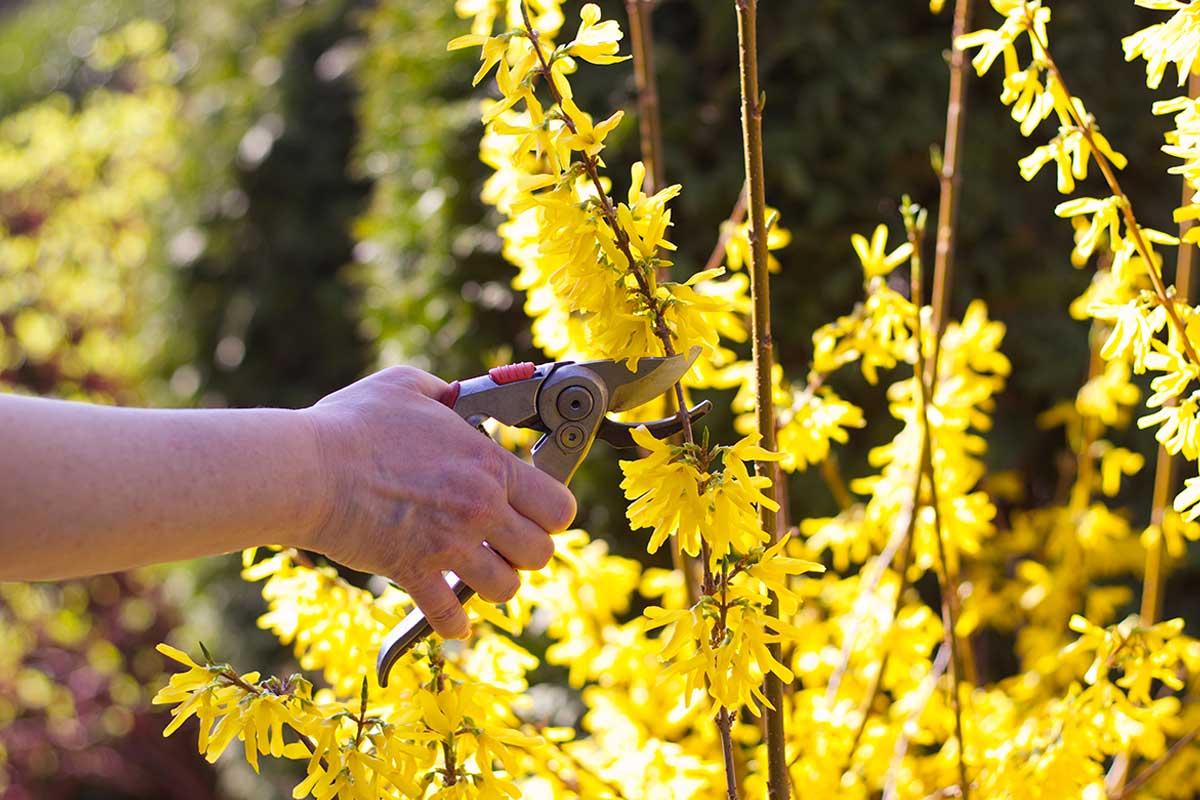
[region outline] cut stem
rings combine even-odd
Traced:
[[[585,153],[581,162],[585,172],[596,191],[596,202],[605,221],[612,231],[618,249],[626,259],[637,286],[637,291],[642,297],[653,318],[653,331],[662,344],[666,356],[670,357],[676,354],[671,332],[665,320],[663,308],[650,285],[647,275],[639,265],[632,251],[628,232],[620,225],[614,203],[605,190],[599,174],[599,158]],[[573,134],[578,132],[577,122],[563,109],[563,97],[554,80],[551,67],[541,46],[539,33],[532,24],[527,7],[522,0],[521,7],[525,30],[540,64],[538,71],[544,78],[554,101],[562,112],[562,121]],[[717,719],[724,715],[728,724],[718,726],[723,752],[730,754],[725,763],[727,783],[732,790],[729,800],[736,800],[736,781],[732,756],[731,711],[721,708]],[[694,434],[688,414],[682,384],[677,381],[674,391],[683,437],[687,444],[695,445]],[[715,586],[707,543],[702,541],[703,593],[711,595]],[[724,600],[722,600],[722,624],[714,628],[714,637],[724,638]]]
[[[641,158],[646,168],[646,192],[651,195],[665,187],[660,111],[654,57],[654,42],[651,22],[652,0],[626,0],[637,95]],[[683,575],[688,602],[692,606],[699,599],[697,583],[690,559],[681,549],[677,536],[672,535],[670,545],[673,567]],[[676,387],[677,391],[669,400],[668,404],[676,414],[684,407],[681,387]],[[656,269],[656,279],[660,283],[668,279],[667,267],[661,266]]]

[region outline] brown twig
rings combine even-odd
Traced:
[[[736,202],[727,219],[722,223],[717,241],[704,266],[705,271],[720,268],[725,259],[727,243],[733,235],[735,227],[742,223],[746,215],[747,205],[747,195],[746,186],[743,185]]]
[[[839,465],[839,460],[835,452],[831,451],[825,460],[821,463],[820,468],[822,478],[841,511],[845,511],[853,506],[853,498],[848,489]]]
[[[770,321],[770,294],[767,245],[765,186],[762,133],[763,99],[760,93],[758,77],[757,22],[757,0],[734,0],[738,23],[739,67],[742,111],[743,145],[750,226],[749,237],[751,246],[752,342],[757,404],[757,427],[763,447],[773,452],[776,448],[776,433],[773,392],[773,346]],[[790,796],[786,751],[782,682],[772,671],[764,678],[764,693],[771,708],[764,709],[768,770],[768,795],[771,800],[784,800]],[[757,472],[770,478],[772,496],[778,498],[781,490],[779,471],[775,462],[759,462]],[[778,514],[765,508],[761,510],[761,521],[771,543],[779,541]],[[771,617],[779,614],[779,600],[772,590],[767,612]],[[772,643],[769,647],[772,657],[781,658],[780,643]]]
[[[848,670],[857,635],[860,620],[866,613],[865,603],[873,596],[884,574],[904,547],[901,590],[907,571],[908,552],[916,522],[921,479],[920,467],[924,454],[922,449],[914,471],[911,496],[902,516],[903,524],[897,525],[887,543],[864,577],[854,607],[854,618],[850,629],[845,636],[837,665],[826,687],[825,702],[831,707],[836,700],[841,681]],[[922,439],[921,448],[925,447]]]
[[[1163,537],[1161,536],[1148,548],[1140,617],[1143,625],[1153,625],[1161,615],[1165,583],[1163,579],[1164,555]],[[1180,458],[1171,456],[1160,444],[1158,454],[1151,523],[1161,527],[1178,481]],[[1195,223],[1189,220],[1181,223],[1179,233],[1181,242],[1177,250],[1176,299],[1191,304],[1197,281],[1196,246],[1182,240]],[[1185,178],[1183,185],[1182,206],[1191,205],[1195,197],[1195,191]],[[1200,97],[1200,76],[1193,74],[1189,80],[1189,97]],[[1168,405],[1176,405],[1176,398],[1169,398]]]
[[[244,679],[231,669],[223,669],[218,672],[218,676],[248,693],[256,696],[261,694],[261,690],[246,683]],[[316,754],[316,743],[305,734],[293,728],[300,741],[307,747],[312,754]],[[329,767],[325,758],[321,757],[318,762],[327,771]]]
[[[665,187],[664,160],[661,127],[661,118],[654,57],[654,44],[651,16],[654,0],[626,0],[626,8],[629,25],[637,96],[641,157],[646,169],[646,192],[651,195]],[[697,582],[691,559],[682,551],[677,535],[671,535],[670,546],[673,567],[683,575],[689,605],[694,605],[698,598]],[[678,414],[683,406],[681,391],[670,398],[673,413]],[[656,270],[656,279],[660,283],[668,279],[667,266],[659,266]]]
[[[648,195],[665,188],[661,119],[654,56],[653,32],[651,22],[652,3],[648,0],[625,0],[629,24],[639,115],[639,130],[642,159],[647,169]]]
[[[1112,194],[1120,200],[1119,204],[1128,230],[1141,257],[1158,302],[1164,309],[1179,335],[1186,354],[1194,365],[1200,366],[1200,359],[1175,306],[1179,299],[1169,296],[1157,265],[1133,210],[1133,205],[1116,176],[1115,169],[1104,154],[1096,145],[1094,119],[1089,116],[1086,120],[1081,116],[1074,102],[1076,96],[1069,91],[1058,66],[1052,57],[1048,44],[1039,37],[1030,8],[1026,7],[1030,38],[1040,47],[1042,59],[1068,99],[1067,108],[1077,128],[1091,149],[1094,158]]]
[[[602,215],[613,232],[618,248],[629,264],[629,269],[636,281],[638,289],[654,318],[654,332],[661,341],[667,356],[673,356],[675,352],[670,330],[666,324],[662,308],[632,252],[628,234],[619,224],[614,204],[604,189],[599,175],[597,158],[584,153],[582,162],[584,169],[596,191],[598,204]],[[554,81],[550,65],[541,47],[538,33],[532,24],[523,1],[521,7],[526,32],[536,53],[540,66],[539,72],[544,77],[555,102],[561,110],[563,98]],[[729,800],[736,800],[736,780],[732,758],[731,717],[727,708],[718,713],[718,727],[724,753],[728,756],[725,762],[727,781],[733,792]],[[677,383],[673,386],[684,442],[694,445],[695,441],[681,383]],[[715,585],[707,546],[706,542],[702,546],[703,588],[706,594],[711,594]],[[562,116],[563,122],[573,133],[577,133],[577,124],[565,111]],[[720,625],[719,634],[724,637],[724,626]],[[723,716],[727,724],[719,724]]]
[[[929,673],[919,690],[922,699],[913,705],[913,710],[908,718],[910,722],[915,722],[926,708],[929,697],[933,692],[941,676],[949,665],[949,651],[943,643],[939,648]],[[902,727],[894,749],[891,766],[888,772],[888,780],[883,793],[883,800],[893,800],[896,796],[896,779],[900,772],[900,767],[907,751],[910,740],[906,732],[907,725]]]
[[[1147,546],[1144,570],[1140,614],[1143,625],[1152,626],[1161,617],[1165,590],[1166,550],[1162,531],[1168,509],[1178,483],[1181,461],[1177,456],[1173,456],[1160,444],[1157,451],[1156,471],[1152,498],[1151,525],[1158,528],[1159,536]],[[1182,239],[1195,224],[1188,219],[1180,224],[1179,236],[1181,241],[1177,251],[1176,274],[1176,297],[1187,303],[1192,302],[1193,289],[1196,282],[1196,247]],[[1107,781],[1110,791],[1121,791],[1132,760],[1129,752],[1124,752],[1115,760]],[[1182,192],[1182,207],[1193,203],[1195,192],[1185,177]],[[1193,74],[1189,79],[1189,96],[1194,99],[1200,95],[1200,77]],[[1176,406],[1176,398],[1172,397],[1165,402],[1169,406]]]
[[[967,33],[970,21],[972,0],[956,0],[951,47],[950,82],[942,163],[939,178],[939,202],[931,304],[933,312],[932,327],[938,339],[948,317],[953,283],[962,177],[961,161],[968,97],[966,89],[970,71],[966,52],[955,44],[958,38]],[[936,370],[937,360],[936,355],[928,366],[931,371]]]
[[[958,644],[956,603],[951,598],[957,594],[957,584],[951,576],[941,520],[937,481],[932,458],[932,433],[928,410],[933,397],[925,378],[926,373],[923,351],[920,314],[916,316],[915,334],[917,345],[917,363],[914,371],[918,390],[918,403],[924,444],[922,448],[924,454],[921,469],[928,481],[930,506],[933,510],[940,569],[938,573],[940,587],[942,615],[946,645],[950,651],[951,705],[954,713],[956,735],[958,742],[958,768],[963,799],[967,800],[969,789],[966,772],[961,702],[961,661]],[[919,310],[922,293],[922,274],[923,220],[914,216],[910,205],[905,212],[905,225],[913,251],[911,259],[912,281],[912,295]]]
[[[1145,768],[1136,776],[1117,794],[1113,796],[1112,800],[1125,800],[1133,795],[1149,781],[1179,753],[1200,736],[1200,725],[1176,741],[1169,750]]]
[[[970,73],[970,64],[965,51],[955,43],[969,30],[973,0],[956,0],[951,42],[950,81],[942,165],[939,177],[939,201],[931,301],[932,312],[933,352],[926,365],[925,380],[930,387],[930,401],[933,397],[934,379],[939,365],[943,332],[949,317],[956,262],[959,211],[961,200],[962,170],[961,161],[967,110],[967,84]],[[977,678],[972,649],[967,646],[960,648],[961,667],[968,684],[974,684]],[[956,569],[947,562],[946,567],[951,585],[958,586],[959,580]],[[955,617],[959,616],[959,599],[956,593],[951,599]]]
[[[597,157],[584,153],[581,163],[596,192],[596,200],[602,215],[613,232],[617,248],[629,263],[629,273],[633,275],[638,291],[654,318],[653,331],[663,345],[665,355],[669,357],[676,355],[671,332],[665,321],[663,309],[632,251],[628,234],[619,223],[615,207],[611,198],[605,190],[599,174]],[[526,33],[533,47],[540,65],[537,72],[543,76],[556,104],[562,109],[563,97],[554,80],[551,67],[541,46],[540,35],[531,22],[526,5],[522,1],[521,8]],[[695,443],[690,419],[688,415],[681,383],[676,383],[674,388],[680,422],[686,443]],[[563,122],[571,132],[577,134],[578,130],[576,122],[565,111],[561,114]]]
[[[600,776],[592,767],[581,761],[573,754],[562,748],[557,748],[554,752],[554,757],[560,757],[569,762],[570,767],[580,774],[601,785],[617,800],[623,800],[624,795],[620,787],[611,781]],[[581,780],[570,781],[555,770],[555,775],[568,789],[579,794],[581,787]],[[551,766],[547,764],[548,769],[554,770]]]
[[[854,756],[864,734],[871,710],[882,689],[882,680],[890,659],[891,649],[885,649],[877,669],[859,707],[860,715],[859,723],[852,738],[847,754],[847,770],[852,769]],[[908,586],[908,568],[911,558],[913,544],[912,537],[912,529],[910,524],[908,533],[904,540],[904,545],[898,569],[900,579],[890,616],[890,625],[895,625],[901,609],[903,596]],[[910,511],[909,520],[915,520],[916,515]]]

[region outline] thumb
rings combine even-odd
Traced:
[[[416,392],[430,398],[440,400],[449,388],[448,384],[441,379],[427,372],[411,366],[399,366],[386,369],[377,374],[378,379],[394,386]]]

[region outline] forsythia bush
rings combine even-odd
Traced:
[[[404,658],[386,691],[373,678],[380,638],[409,607],[404,593],[392,587],[376,598],[294,551],[247,552],[244,576],[262,582],[269,609],[259,623],[293,647],[306,676],[267,677],[162,646],[184,668],[156,698],[176,706],[168,733],[197,716],[200,751],[213,761],[237,739],[252,766],[264,755],[306,762],[295,798],[503,797],[765,797],[769,760],[782,757],[795,796],[890,797],[1192,797],[1200,789],[1194,678],[1200,670],[1200,643],[1182,634],[1183,621],[1117,613],[1134,599],[1126,579],[1146,574],[1146,593],[1160,591],[1163,567],[1200,534],[1200,477],[1147,514],[1111,505],[1125,478],[1145,468],[1142,457],[1109,441],[1131,422],[1154,429],[1167,454],[1197,461],[1200,316],[1164,279],[1162,250],[1198,241],[1140,226],[1116,176],[1125,163],[1058,69],[1049,44],[1050,9],[1039,0],[992,0],[995,26],[960,37],[980,75],[1003,64],[1002,100],[1026,137],[1055,120],[1059,131],[1019,164],[1029,181],[1052,163],[1064,195],[1100,171],[1109,194],[1064,201],[1057,212],[1076,223],[1075,267],[1097,262],[1094,279],[1070,311],[1094,327],[1090,375],[1075,399],[1045,412],[1044,425],[1063,427],[1075,459],[1052,503],[1028,506],[1011,475],[986,476],[987,430],[1011,366],[1002,351],[1004,328],[978,299],[946,323],[923,297],[926,214],[905,201],[902,244],[890,246],[888,225],[850,242],[862,272],[863,301],[813,334],[813,360],[806,376],[760,375],[743,357],[750,321],[755,238],[779,248],[789,236],[773,212],[764,231],[731,223],[723,268],[679,275],[670,260],[673,186],[648,186],[645,166],[611,176],[602,158],[606,139],[624,118],[579,109],[570,86],[575,71],[619,63],[622,29],[589,3],[568,26],[560,0],[458,0],[472,30],[449,46],[481,50],[476,84],[494,75],[499,96],[484,103],[481,157],[494,171],[482,195],[504,218],[499,230],[539,346],[551,358],[638,358],[700,349],[701,356],[677,392],[729,389],[744,439],[719,445],[697,430],[672,443],[637,434],[644,456],[621,464],[630,525],[646,532],[648,550],[675,548],[677,570],[644,569],[578,529],[559,536],[557,555],[504,609],[472,600],[477,633],[467,645],[429,641]],[[785,474],[818,466],[841,488],[831,450],[867,422],[832,386],[850,368],[884,390],[899,432],[869,455],[872,472],[850,480],[835,517],[801,519],[773,540],[762,514],[782,514],[764,464],[777,460]],[[1185,83],[1200,54],[1200,6],[1169,0],[1137,0],[1171,16],[1125,41],[1128,58],[1145,58],[1152,87],[1172,63]],[[538,660],[512,640],[522,630],[550,638],[545,661],[565,667],[586,708],[578,729],[563,726],[526,692]],[[1165,150],[1184,162],[1175,172],[1200,189],[1200,99],[1182,97],[1154,108],[1177,116]],[[972,645],[985,635],[1014,641],[1014,674],[989,681]],[[753,415],[760,376],[778,408],[778,453],[761,449]],[[787,731],[784,752],[769,755],[762,731],[775,725]],[[785,683],[782,705],[773,706],[761,689],[768,674]],[[1153,375],[1145,409],[1135,375]],[[1200,219],[1200,205],[1187,203],[1175,221]],[[1002,492],[1012,508],[1001,522],[993,493]]]

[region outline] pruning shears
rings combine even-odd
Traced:
[[[564,484],[568,484],[597,438],[616,448],[636,448],[632,432],[637,425],[614,421],[606,415],[636,408],[664,394],[683,377],[699,354],[699,347],[689,353],[662,358],[641,358],[633,371],[614,359],[583,362],[560,361],[538,365],[526,362],[494,368],[487,374],[450,384],[440,401],[487,435],[482,424],[489,418],[506,425],[536,430],[543,434],[531,449],[532,464]],[[421,610],[415,608],[383,639],[377,661],[377,683],[386,688],[390,671],[398,659],[433,630]],[[678,433],[683,425],[677,416],[643,424],[658,439]],[[460,602],[464,603],[476,592],[451,571],[444,576]],[[702,418],[711,408],[711,402],[703,401],[686,412],[692,422]]]

